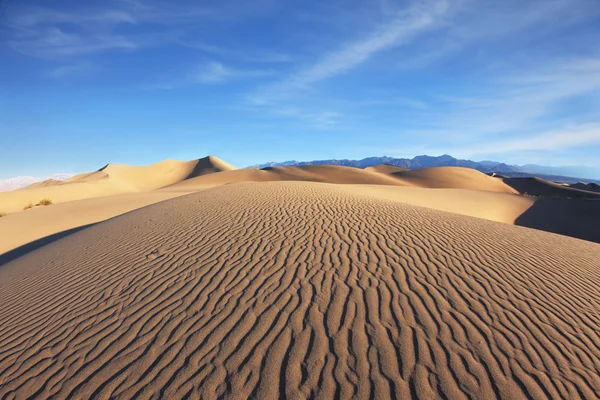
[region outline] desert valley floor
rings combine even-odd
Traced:
[[[187,162],[167,161],[147,167],[111,166],[61,182],[47,182],[0,195],[0,210],[11,213],[0,220],[0,398],[235,398],[492,399],[599,398],[600,386],[600,193],[539,180],[492,177],[476,171],[450,167],[408,171],[385,165],[364,170],[331,166],[295,167],[238,170],[214,157]],[[23,204],[50,197],[55,204],[23,211]],[[544,197],[523,196],[542,189]]]

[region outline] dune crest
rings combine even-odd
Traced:
[[[522,194],[526,194],[552,198],[593,199],[600,200],[600,193],[596,192],[593,190],[582,190],[581,185],[571,187],[567,185],[562,185],[539,178],[533,177],[531,178],[503,178],[502,181]],[[590,185],[590,189],[595,187]]]
[[[476,190],[517,194],[517,191],[501,181],[474,169],[459,167],[434,167],[415,170],[410,170],[394,172],[390,174],[408,186],[414,186],[428,188],[448,188]]]
[[[180,182],[184,180],[217,172],[235,170],[233,166],[213,156],[208,156],[197,160],[188,161],[166,160],[147,166],[132,166],[121,164],[109,164],[93,172],[79,174],[64,181],[46,181],[34,184],[16,191],[0,193],[0,205],[4,208],[0,211],[9,212],[21,211],[23,206],[29,202],[35,202],[42,198],[51,198],[56,203],[120,194],[151,191]]]
[[[487,191],[517,194],[515,190],[501,181],[475,170],[459,167],[437,167],[418,170],[407,170],[392,166],[378,166],[362,169],[342,166],[326,165],[310,165],[306,166],[296,166],[270,167],[259,170],[255,169],[245,169],[187,180],[170,186],[175,190],[207,187],[227,183],[254,181],[258,182],[279,181],[305,181],[342,184],[367,184],[397,186],[429,188],[449,188]]]

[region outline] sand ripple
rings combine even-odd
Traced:
[[[510,398],[600,398],[600,244],[370,197],[357,189],[318,183],[279,182],[232,184],[153,205],[88,228],[0,267],[0,398],[278,398]]]

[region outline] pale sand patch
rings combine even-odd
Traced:
[[[164,192],[148,192],[144,193],[137,193],[123,194],[61,203],[50,206],[38,207],[24,212],[7,215],[0,220],[0,255],[24,245],[49,236],[102,221],[133,210],[155,203],[183,195],[186,193]]]

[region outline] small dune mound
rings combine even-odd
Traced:
[[[599,185],[595,183],[589,183],[577,182],[579,183],[569,185],[570,188],[587,191],[598,192],[600,192],[600,185]]]
[[[586,190],[565,186],[539,178],[533,177],[527,178],[509,178],[503,179],[504,183],[518,191],[519,193],[552,198],[567,198],[590,199],[600,199],[600,194],[593,191]]]
[[[403,186],[402,182],[384,174],[350,167],[327,165],[311,165],[309,166],[297,166],[267,167],[259,170],[253,168],[234,170],[228,170],[215,174],[200,176],[186,180],[168,187],[167,190],[187,190],[238,182],[298,181],[345,184],[367,184],[382,185]]]
[[[394,173],[403,172],[409,171],[409,169],[396,166],[389,164],[382,164],[374,166],[365,168],[365,170],[375,172],[386,174],[390,174]]]
[[[62,185],[66,183],[66,180],[61,180],[50,179],[34,183],[25,187],[16,190],[28,190],[38,188],[42,188],[46,187]]]
[[[474,169],[459,167],[434,167],[417,170],[403,171],[393,173],[390,175],[405,183],[408,186],[413,186],[427,188],[445,188],[466,189],[488,191],[504,193],[516,193],[516,191],[499,180]]]
[[[387,176],[373,171],[343,166],[327,165],[310,165],[308,166],[294,167],[290,166],[284,167],[273,167],[269,172],[278,177],[276,180],[291,181],[306,181],[343,184],[365,184],[388,185],[400,185],[399,183]]]

